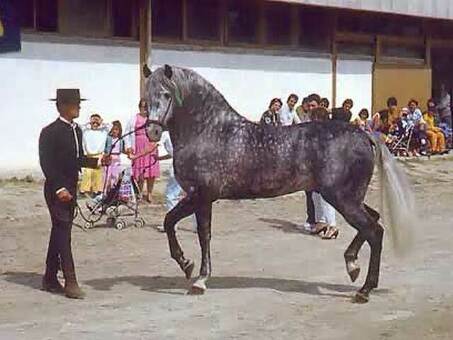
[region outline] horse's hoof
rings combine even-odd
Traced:
[[[188,292],[189,295],[203,295],[205,292],[207,288],[205,283],[204,280],[196,280],[190,288]]]
[[[187,260],[187,261],[183,269],[183,270],[185,274],[186,279],[189,280],[191,279],[191,276],[195,265],[194,261],[190,260]]]
[[[363,304],[368,302],[369,300],[369,298],[368,294],[360,293],[362,292],[357,292],[355,296],[353,297],[352,302],[354,303]]]
[[[357,279],[360,273],[360,267],[355,261],[351,262],[348,262],[346,265],[347,268],[347,272],[352,282],[355,282]]]

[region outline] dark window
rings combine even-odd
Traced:
[[[58,25],[58,9],[57,0],[37,0],[36,3],[36,29],[39,31],[49,32],[53,32],[57,31]]]
[[[420,47],[414,46],[400,46],[387,44],[383,44],[382,49],[382,56],[385,57],[397,58],[414,59],[425,59],[425,48],[421,46]]]
[[[300,37],[299,39],[300,45],[310,50],[329,52],[331,37],[331,28],[332,26],[330,13],[325,9],[313,7],[303,7],[300,8],[299,20],[300,22]]]
[[[360,43],[348,42],[338,42],[337,45],[337,52],[340,54],[354,55],[363,56],[374,56],[375,54],[375,45],[373,44]]]
[[[187,9],[188,31],[188,36],[193,39],[210,40],[220,40],[220,35],[219,0],[187,0]]]
[[[340,11],[338,17],[338,31],[345,32],[375,34],[379,31],[379,26],[385,26],[385,22],[382,20],[382,16],[379,14],[371,15],[367,13],[359,13],[344,11]]]
[[[371,34],[392,35],[411,37],[423,36],[422,20],[419,18],[397,15],[381,14],[376,13],[372,14],[355,13],[346,11],[340,13],[338,17],[338,27],[339,31]]]
[[[134,6],[134,1],[112,0],[112,11],[113,31],[113,35],[119,37],[132,37],[132,21]]]
[[[291,7],[289,4],[277,3],[271,3],[266,4],[266,13],[265,11],[266,19],[267,43],[274,45],[289,45],[291,41]]]
[[[250,43],[257,43],[258,39],[258,24],[259,14],[256,1],[230,0],[228,6],[227,16],[228,24],[229,39],[231,42]]]
[[[161,37],[178,39],[182,39],[182,0],[175,0],[171,1],[167,0],[152,0],[152,33],[153,37]]]
[[[22,28],[34,28],[34,1],[32,0],[16,0],[16,12],[18,16],[20,19],[20,24]]]
[[[107,15],[109,11],[110,1],[108,0],[92,0],[88,1],[84,0],[67,0],[65,1],[59,1],[59,14],[62,18],[59,22],[59,32],[66,35],[82,36],[87,37],[104,38],[112,35],[111,18]]]
[[[430,22],[430,30],[434,38],[447,39],[452,39],[453,37],[453,22],[449,21],[437,21],[435,22]]]

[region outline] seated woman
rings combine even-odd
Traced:
[[[378,139],[387,144],[392,142],[393,138],[390,134],[393,128],[392,124],[390,122],[389,114],[389,110],[381,110],[373,115],[370,127],[374,136]]]
[[[358,126],[358,127],[364,131],[371,133],[372,133],[371,124],[370,120],[368,119],[369,117],[369,113],[367,109],[363,108],[359,113],[358,117],[353,121],[353,124]]]
[[[414,156],[419,156],[421,151],[422,154],[426,153],[426,139],[425,122],[422,115],[421,111],[418,106],[418,101],[414,99],[411,99],[408,104],[408,108],[409,110],[407,114],[403,119],[407,125],[407,128],[413,128],[413,132],[410,144],[409,151]]]
[[[262,124],[272,126],[281,126],[281,121],[279,112],[283,104],[281,100],[278,98],[273,98],[270,102],[268,109],[262,115],[260,122]]]
[[[427,106],[428,110],[423,114],[423,118],[425,122],[426,126],[426,134],[431,146],[431,154],[442,154],[446,152],[445,137],[442,131],[439,127],[435,126],[435,113],[433,109],[435,107],[434,100],[430,99]]]

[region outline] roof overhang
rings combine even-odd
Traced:
[[[276,1],[309,5],[357,10],[387,13],[406,15],[422,17],[441,19],[453,20],[453,0],[270,0],[272,1]]]

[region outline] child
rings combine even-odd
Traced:
[[[117,183],[119,175],[121,171],[121,162],[120,157],[121,153],[126,154],[125,144],[123,139],[121,139],[122,133],[122,126],[119,120],[112,123],[112,127],[108,135],[105,146],[104,151],[103,157],[110,160],[110,165],[105,167],[105,188],[104,193],[106,193]]]

